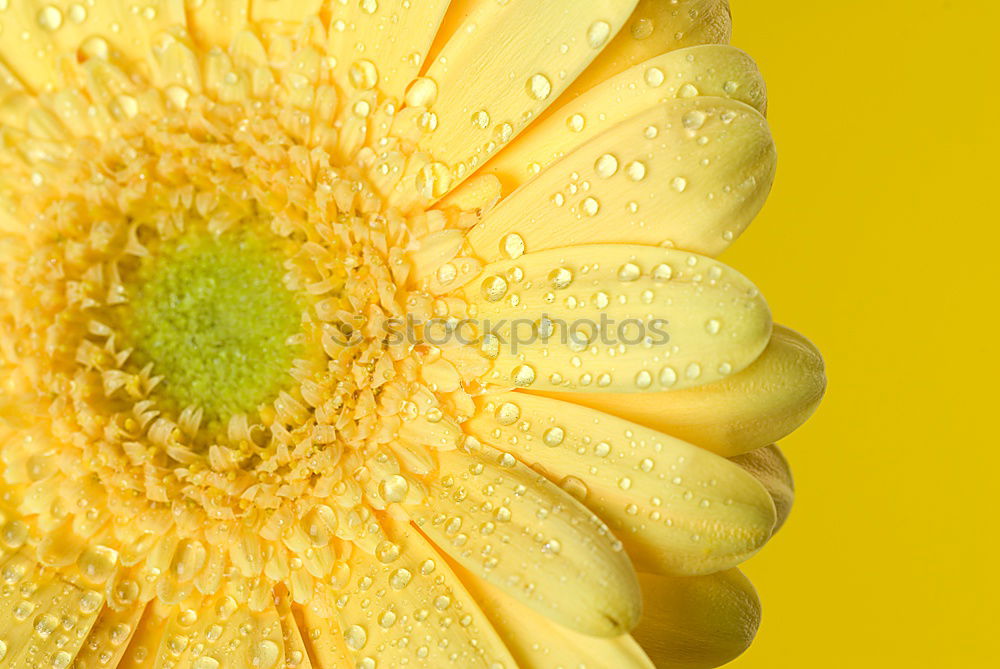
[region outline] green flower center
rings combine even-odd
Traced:
[[[205,420],[224,419],[236,413],[256,411],[293,381],[290,372],[298,348],[289,340],[300,331],[301,305],[284,284],[283,253],[276,243],[265,242],[269,235],[255,235],[248,231],[213,235],[201,230],[161,244],[127,284],[129,300],[123,320],[128,345],[134,348],[134,359],[141,365],[152,363],[154,375],[164,377],[158,388],[161,398],[178,410],[194,405],[203,409]]]

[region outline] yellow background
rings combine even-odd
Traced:
[[[825,403],[809,424],[781,443],[796,472],[797,500],[788,526],[745,568],[761,592],[765,619],[754,647],[730,665],[733,669],[924,668],[1000,666],[995,649],[1000,631],[1000,589],[996,578],[1000,529],[1000,443],[991,427],[997,423],[997,381],[1000,167],[1000,7],[991,0],[732,0],[735,44],[755,56],[769,84],[769,116],[780,156],[776,185],[764,212],[725,259],[754,279],[767,296],[777,320],[809,334],[825,353],[830,383]]]

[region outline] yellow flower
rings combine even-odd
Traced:
[[[0,667],[282,667],[703,667],[724,662],[747,647],[760,611],[752,587],[734,567],[759,549],[786,514],[792,496],[787,466],[773,443],[803,422],[823,394],[822,362],[802,336],[772,325],[766,304],[749,280],[713,258],[740,234],[763,204],[776,164],[760,75],[749,57],[730,46],[726,0],[0,0]]]

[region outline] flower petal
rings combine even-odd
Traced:
[[[764,485],[774,502],[777,513],[777,520],[772,534],[777,532],[787,519],[792,507],[794,499],[794,483],[791,469],[787,460],[777,445],[770,445],[730,458],[733,462],[748,472]]]
[[[676,98],[703,97],[723,97],[743,102],[763,113],[766,108],[766,91],[762,77],[753,60],[744,52],[731,46],[705,45],[670,52],[636,65],[605,81],[559,108],[549,112],[544,119],[532,125],[485,166],[482,172],[497,175],[508,193],[569,152],[629,118]]]
[[[607,523],[624,544],[638,570],[687,575],[711,573],[737,565],[757,551],[772,534],[776,511],[763,485],[729,461],[690,444],[618,418],[578,405],[516,391],[478,397],[478,413],[463,425],[468,432],[505,450],[563,487]]]
[[[0,593],[0,628],[6,666],[69,666],[86,639],[104,603],[104,594],[88,588],[79,587],[61,578],[57,572],[45,569],[32,558],[33,550],[5,551],[0,552],[0,569],[3,573],[6,586]],[[62,628],[66,620],[72,623],[72,629]]]
[[[759,358],[742,372],[712,384],[684,391],[641,394],[622,394],[606,393],[592,394],[546,393],[605,411],[675,436],[728,457],[763,447],[788,435],[805,421],[817,407],[825,389],[826,382],[822,357],[812,343],[795,331],[776,325],[769,343]]]
[[[250,15],[250,0],[206,0],[199,2],[185,2],[188,17],[188,27],[194,40],[207,49],[211,47],[227,49],[237,34],[249,27]]]
[[[333,8],[329,33],[328,53],[337,60],[337,70],[344,82],[355,87],[376,85],[388,97],[401,101],[406,87],[419,73],[449,4],[447,0],[425,0],[419,3],[408,0],[378,0],[337,5]],[[375,65],[376,82],[364,76],[364,70],[370,70],[369,65]]]
[[[74,661],[72,666],[78,669],[98,669],[104,667],[117,667],[140,623],[145,605],[120,610],[104,607]]]
[[[492,371],[484,377],[487,382],[507,386],[516,385],[536,390],[611,393],[686,388],[716,381],[751,364],[761,352],[770,338],[771,322],[767,305],[755,287],[744,277],[718,261],[682,251],[639,245],[585,245],[541,251],[486,265],[481,278],[464,287],[466,299],[475,306],[479,327],[490,332],[495,339],[486,338],[484,351],[494,359]]]
[[[760,621],[760,602],[750,581],[736,568],[727,571],[705,576],[678,578],[643,574],[639,575],[643,593],[644,609],[643,618],[632,634],[659,669],[707,669],[725,664],[747,649],[755,635]]]
[[[631,243],[670,246],[707,255],[717,255],[739,236],[760,210],[772,185],[777,154],[766,122],[757,111],[739,101],[710,97],[670,100],[638,114],[600,134],[555,163],[504,200],[467,235],[474,250],[486,260],[496,259],[501,253],[500,240],[514,232],[523,238],[527,250],[536,251],[577,243]]]
[[[603,638],[584,635],[561,626],[518,602],[496,587],[460,568],[459,573],[473,597],[478,601],[486,603],[484,611],[505,641],[521,669],[550,669],[554,667],[575,667],[581,665],[581,658],[586,658],[588,667],[642,669],[654,669],[654,666],[635,640],[628,634],[613,638]]]
[[[62,82],[62,62],[76,59],[78,51],[87,56],[111,59],[126,63],[141,63],[148,60],[153,36],[169,27],[186,23],[184,2],[180,0],[147,0],[139,11],[132,11],[131,3],[119,2],[80,3],[61,9],[51,2],[40,0],[21,0],[11,3],[7,11],[0,13],[0,34],[5,36],[0,42],[0,57],[34,93],[48,91]]]
[[[169,666],[173,664],[198,666],[198,662],[221,669],[242,669],[246,667],[265,667],[273,669],[284,665],[284,641],[279,616],[272,600],[268,598],[267,607],[260,611],[251,611],[247,604],[247,594],[234,588],[228,593],[224,591],[197,603],[186,603],[174,608],[163,624],[164,634],[158,652],[156,667]]]
[[[351,666],[366,667],[365,659],[377,660],[377,666],[396,667],[411,666],[440,667],[451,665],[466,667],[516,666],[508,651],[477,603],[469,594],[443,558],[423,536],[406,521],[384,519],[387,539],[393,543],[392,559],[356,554],[352,564],[351,582],[341,595],[343,605],[337,610],[346,643],[352,654]]]
[[[172,609],[154,599],[145,609],[137,625],[129,644],[116,669],[153,669],[158,656],[158,649],[162,643],[165,630],[165,625]]]
[[[625,27],[567,92],[566,97],[574,96],[628,68],[665,52],[690,46],[704,44],[726,44],[731,35],[731,19],[728,0],[640,0]]]
[[[534,610],[567,627],[593,636],[617,636],[632,628],[639,615],[639,600],[633,569],[619,543],[602,522],[576,500],[508,454],[483,446],[470,453],[458,451],[438,452],[439,478],[431,484],[425,505],[405,507],[423,532],[455,561]]]
[[[427,90],[436,89],[436,96],[421,95],[422,100],[407,100],[411,106],[426,106],[436,117],[436,130],[424,136],[420,146],[439,161],[449,166],[457,179],[463,179],[482,164],[505,143],[515,136],[557,98],[621,27],[637,0],[596,0],[583,4],[575,0],[552,0],[542,3],[532,0],[510,0],[504,3],[484,2],[476,5],[434,59],[425,75]]]

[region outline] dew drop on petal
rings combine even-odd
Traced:
[[[552,91],[551,81],[544,75],[539,73],[530,77],[526,84],[526,89],[530,97],[536,100],[543,100],[549,97]]]
[[[587,42],[590,47],[596,49],[602,47],[607,41],[611,32],[611,27],[609,23],[600,19],[591,24],[587,31]]]
[[[699,129],[703,126],[706,119],[706,114],[698,110],[694,110],[686,113],[682,118],[682,123],[684,127],[690,130],[695,130]]]
[[[616,157],[608,152],[599,157],[595,163],[595,171],[597,175],[603,178],[609,178],[615,174],[618,170],[619,163]]]

